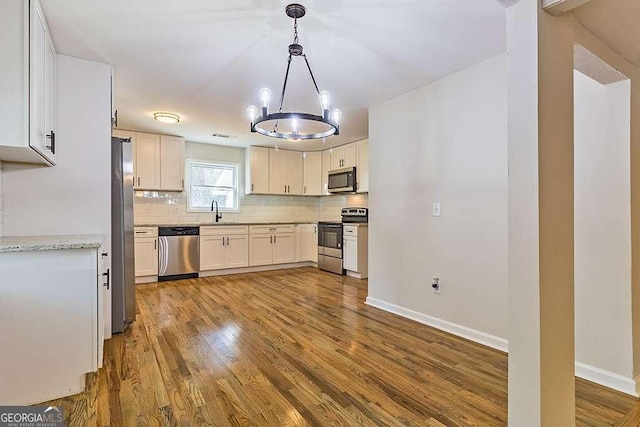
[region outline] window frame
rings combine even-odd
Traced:
[[[235,208],[227,208],[220,205],[219,212],[240,212],[240,192],[241,188],[240,183],[240,171],[241,165],[237,163],[212,160],[192,159],[187,159],[185,168],[186,172],[186,176],[187,208],[187,212],[201,213],[204,212],[211,212],[210,207],[203,208],[193,207],[191,203],[192,197],[192,187],[191,183],[192,167],[195,165],[200,165],[210,167],[214,167],[233,168],[234,174],[234,202]]]

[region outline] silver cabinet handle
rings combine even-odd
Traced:
[[[286,184],[284,187],[284,191],[286,194]]]
[[[230,240],[229,239],[231,238],[227,237],[227,246],[231,245],[230,244]]]
[[[223,248],[225,245],[225,239],[223,236],[222,241]]]
[[[270,244],[273,244],[273,235],[271,235],[270,238]]]
[[[154,240],[154,250],[158,249],[157,248],[157,240]]]
[[[253,193],[254,189],[254,184],[251,184],[251,190]]]
[[[138,182],[138,186],[139,188],[141,184],[141,180],[140,177],[137,178]]]
[[[303,186],[303,193],[306,194],[306,186],[307,185]]]
[[[183,180],[182,178],[181,183],[182,188],[184,188],[184,178]]]
[[[274,235],[274,244],[276,244],[277,240],[277,235]]]

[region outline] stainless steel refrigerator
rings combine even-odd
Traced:
[[[125,139],[113,137],[111,161],[112,165],[111,197],[112,201],[112,333],[123,332],[128,325],[135,320],[135,277],[133,199],[133,166],[132,145],[130,139]]]

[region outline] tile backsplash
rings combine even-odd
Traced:
[[[322,197],[247,195],[241,196],[240,203],[240,212],[223,212],[222,223],[227,222],[298,221],[303,222],[330,221],[339,221],[341,208],[349,206],[368,207],[368,194],[357,194],[355,195],[342,195]],[[213,222],[213,214],[209,212],[187,212],[187,193],[155,192],[136,192],[134,203],[134,216],[136,225],[145,225],[203,223]]]
[[[3,232],[3,176],[2,178],[3,170],[3,164],[1,160],[0,163],[0,237],[4,235]]]

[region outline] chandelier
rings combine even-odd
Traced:
[[[306,11],[304,6],[299,4],[290,4],[285,9],[286,15],[294,20],[294,34],[293,43],[288,46],[289,53],[284,81],[281,93],[279,107],[276,113],[269,113],[269,104],[271,93],[270,89],[264,88],[260,90],[261,108],[252,105],[247,109],[251,122],[251,132],[257,132],[265,136],[296,141],[301,140],[325,138],[332,135],[339,135],[340,110],[336,109],[330,111],[330,94],[326,91],[320,91],[306,56],[303,52],[303,46],[298,43],[298,35],[297,20],[305,15]],[[283,112],[283,106],[291,62],[293,57],[302,57],[305,62],[313,83],[318,94],[322,115],[299,112]],[[306,131],[300,131],[302,127]]]

